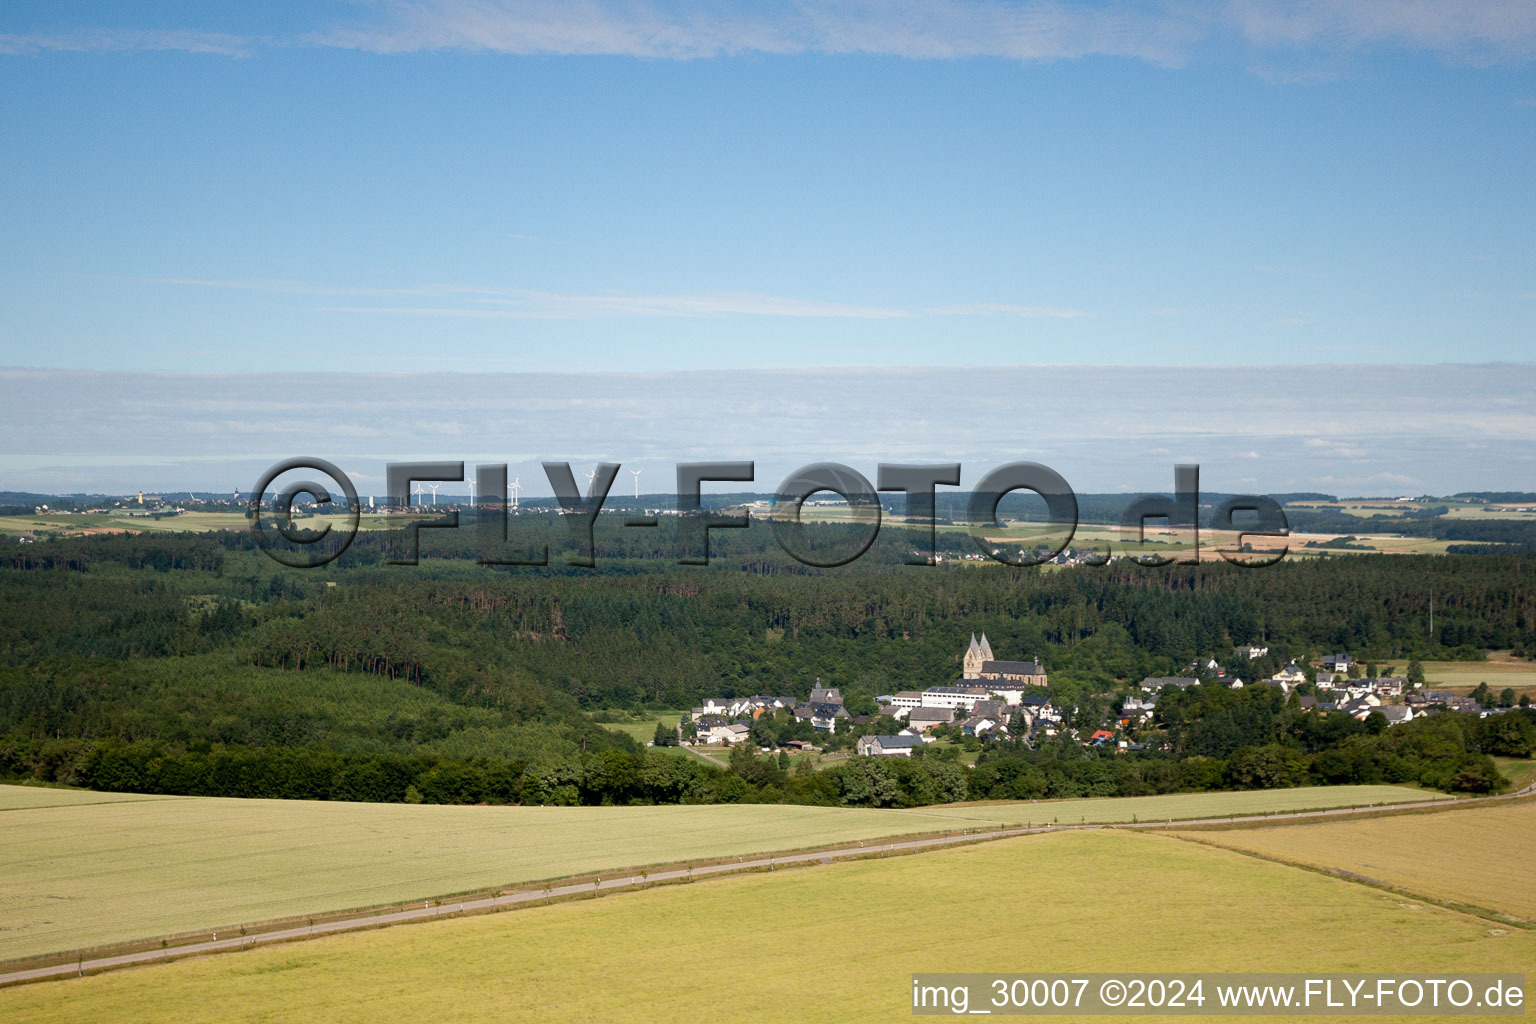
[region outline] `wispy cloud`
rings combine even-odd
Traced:
[[[1346,458],[1362,458],[1367,454],[1364,449],[1350,443],[1316,437],[1306,439],[1303,443],[1304,448],[1317,451],[1324,456]]]
[[[431,285],[412,287],[373,287],[345,286],[281,279],[256,278],[234,279],[183,278],[177,277],[146,277],[131,279],[142,283],[270,293],[276,294],[385,297],[434,295],[453,290],[453,286]]]
[[[459,284],[432,284],[398,287],[341,286],[279,279],[139,278],[144,283],[297,295],[366,298],[451,298],[474,305],[332,305],[315,307],[320,312],[477,319],[512,319],[693,318],[736,316],[866,319],[874,320],[928,317],[976,317],[997,316],[1030,319],[1079,319],[1091,314],[1074,308],[991,302],[906,308],[868,305],[739,292],[704,294],[576,294]]]
[[[1177,63],[1196,35],[1183,19],[1171,19],[1155,6],[1111,8],[989,0],[817,0],[744,6],[689,2],[664,4],[596,2],[589,0],[481,0],[390,0],[375,6],[385,17],[314,34],[310,43],[388,53],[451,49],[514,54],[619,54],[651,58],[692,59],[747,53],[881,54],[923,59],[989,56],[1037,60],[1103,55],[1131,56],[1163,64]]]
[[[1481,63],[1536,57],[1536,5],[1518,0],[1489,0],[1453,2],[1434,0],[1237,0],[1226,6],[1227,16],[1246,40],[1258,49],[1351,49],[1392,46]]]
[[[223,33],[186,30],[157,30],[122,28],[79,29],[47,34],[0,34],[0,54],[14,55],[47,52],[111,53],[169,51],[239,57],[251,56],[254,42],[247,38]]]
[[[1118,56],[1173,67],[1187,64],[1205,50],[1235,44],[1246,51],[1254,73],[1281,82],[1316,82],[1340,76],[1343,55],[1362,50],[1391,49],[1428,53],[1446,60],[1484,64],[1526,61],[1536,56],[1536,6],[1524,0],[1242,0],[1200,4],[1179,0],[1138,0],[1118,4],[1072,3],[1061,0],[764,0],[751,6],[693,0],[361,0],[347,19],[269,40],[187,30],[84,28],[27,35],[0,35],[0,53],[174,51],[246,56],[259,45],[311,45],[389,54],[448,51],[520,55],[610,55],[683,60],[750,54],[866,54],[930,60],[986,57],[1030,62]]]
[[[1208,6],[1165,0],[1113,5],[1005,0],[813,0],[760,4],[751,8],[698,2],[628,3],[579,0],[382,0],[369,6],[381,15],[316,33],[308,42],[385,53],[451,49],[512,54],[619,54],[655,58],[688,59],[747,53],[881,54],[920,59],[992,57],[1031,61],[1117,55],[1175,67],[1188,61],[1200,45],[1234,35],[1256,54],[1397,47],[1487,63],[1536,56],[1536,7],[1506,0],[1301,0],[1236,0]],[[1332,77],[1334,70],[1288,69],[1265,63],[1260,69],[1270,77],[1309,80]]]

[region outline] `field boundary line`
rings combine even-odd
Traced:
[[[1166,831],[1159,833],[1162,837],[1240,855],[1283,866],[1310,872],[1337,880],[1425,903],[1448,911],[1523,930],[1536,930],[1536,923],[1502,911],[1429,895],[1336,867],[1305,863],[1274,855],[1226,845],[1194,835],[1184,835]]]

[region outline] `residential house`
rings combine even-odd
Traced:
[[[1059,710],[1042,695],[1032,694],[1024,699],[1020,704],[1020,709],[1030,721],[1037,722],[1042,720],[1059,724],[1062,720],[1062,716]]]
[[[810,721],[813,728],[824,731],[836,732],[838,719],[850,719],[849,715],[842,704],[821,703],[812,705]]]
[[[1265,646],[1253,645],[1243,645],[1235,648],[1235,656],[1251,661],[1267,655],[1269,649]]]
[[[723,717],[712,715],[700,719],[696,724],[697,732],[697,741],[704,744],[725,743],[732,742],[735,735],[733,724]]]
[[[943,708],[925,708],[912,709],[908,716],[908,727],[913,730],[921,732],[926,732],[938,725],[948,725],[953,719],[953,713],[951,709]]]
[[[983,714],[976,714],[962,721],[962,734],[981,737],[995,731],[1004,734],[1008,731],[1006,724],[999,716]]]
[[[706,698],[700,707],[692,709],[690,714],[695,723],[707,716],[729,716],[733,700],[728,698]]]
[[[1166,686],[1173,686],[1183,690],[1198,685],[1200,681],[1193,677],[1147,677],[1141,682],[1140,687],[1143,691],[1154,693],[1161,692]]]
[[[870,756],[899,756],[910,757],[913,750],[921,746],[923,742],[920,737],[911,735],[894,735],[890,736],[866,736],[859,739],[856,746],[856,752],[861,755]]]
[[[1140,726],[1145,725],[1151,721],[1154,715],[1157,702],[1157,696],[1143,698],[1133,695],[1125,697],[1118,721],[1121,727],[1128,727],[1134,725]]]
[[[1285,683],[1289,687],[1307,681],[1307,673],[1294,662],[1293,662],[1271,677],[1272,681]]]
[[[988,699],[977,702],[971,709],[972,715],[990,715],[997,718],[1001,721],[1006,721],[1009,714],[1010,704],[1002,699]]]
[[[1389,726],[1400,724],[1410,721],[1415,717],[1414,711],[1411,707],[1404,705],[1378,707],[1376,710],[1385,717]]]
[[[818,678],[817,685],[812,688],[808,703],[812,705],[823,704],[832,704],[840,707],[845,703],[838,687],[822,687]]]
[[[1362,721],[1366,719],[1374,708],[1363,700],[1353,700],[1341,705],[1339,709],[1352,717]]]

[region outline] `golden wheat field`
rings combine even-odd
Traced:
[[[1335,871],[1344,871],[1422,896],[1500,912],[1530,922],[1536,922],[1536,890],[1531,883],[1531,852],[1536,843],[1536,803],[1519,802],[1333,823],[1313,823],[1192,833],[1189,838],[1292,862]]]
[[[200,930],[428,898],[610,869],[823,846],[887,836],[1057,821],[1064,824],[1220,816],[1427,799],[1437,794],[1397,787],[1338,787],[1142,797],[940,806],[896,810],[770,805],[611,807],[482,807],[139,796],[0,785],[0,960]]]
[[[0,1019],[34,1022],[353,1021],[440,1022],[445,1020],[715,1022],[757,1021],[854,1022],[908,1017],[912,973],[930,971],[1528,971],[1536,962],[1536,935],[1306,871],[1162,836],[1115,832],[1042,834],[923,854],[719,879],[478,917],[406,926],[0,991]]]

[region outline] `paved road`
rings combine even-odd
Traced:
[[[688,753],[694,755],[707,762],[713,765],[724,768],[729,768],[729,764],[725,761],[721,760],[703,752],[691,746],[686,746],[682,748]]]
[[[265,944],[429,919],[445,915],[492,910],[582,894],[622,889],[649,883],[680,881],[748,870],[761,870],[896,852],[917,851],[1021,835],[1078,830],[1109,829],[1151,830],[1217,824],[1235,824],[1350,816],[1387,810],[1440,809],[1468,806],[1468,801],[1435,800],[1383,805],[1366,808],[1345,808],[1260,815],[1155,822],[1038,826],[971,830],[965,833],[910,840],[871,841],[852,847],[799,853],[743,857],[731,862],[642,874],[622,873],[579,884],[552,885],[468,901],[426,901],[419,907],[223,939],[183,945],[0,974],[0,986],[224,951],[232,951]],[[1536,781],[1515,793],[1479,799],[1477,803],[1527,796],[1536,793]]]

